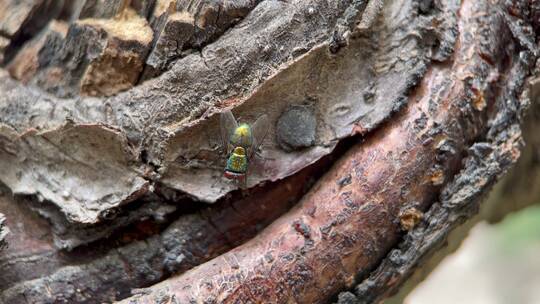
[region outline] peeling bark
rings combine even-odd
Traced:
[[[152,221],[141,222],[135,231],[126,231],[114,238],[119,240],[120,245],[103,252],[104,248],[90,249],[78,249],[72,252],[61,252],[55,248],[44,223],[37,229],[32,229],[34,219],[25,213],[23,202],[18,202],[21,206],[9,206],[16,203],[4,198],[4,205],[0,210],[12,209],[13,218],[28,227],[14,232],[20,237],[0,261],[0,269],[4,274],[0,279],[0,299],[5,303],[55,303],[59,302],[82,303],[109,302],[129,296],[132,289],[146,287],[166,278],[175,273],[181,273],[227,251],[252,237],[259,231],[290,208],[309,188],[311,183],[321,174],[331,160],[326,158],[322,163],[305,169],[285,181],[251,190],[248,196],[237,193],[213,207],[190,214],[182,215],[169,224],[160,234],[150,236],[141,240],[130,240],[132,236],[140,234],[139,229],[152,230],[155,225]],[[28,268],[29,262],[46,266],[45,268]],[[42,243],[31,251],[28,246],[35,242]]]
[[[4,249],[6,246],[7,245],[5,239],[7,235],[10,231],[9,230],[5,225],[5,217],[4,215],[0,213],[0,250]]]
[[[272,123],[269,138],[263,148],[265,161],[255,165],[249,180],[249,186],[285,178],[330,153],[339,139],[372,130],[406,102],[405,96],[422,75],[430,58],[441,59],[448,57],[455,38],[455,5],[442,5],[431,15],[419,16],[417,4],[409,2],[397,2],[386,7],[372,32],[351,41],[350,46],[335,54],[329,54],[328,49],[342,29],[352,27],[366,5],[366,1],[327,3],[323,1],[302,2],[296,5],[270,1],[256,6],[242,23],[197,54],[190,55],[177,61],[170,71],[127,92],[104,100],[90,98],[58,100],[41,92],[23,87],[4,77],[2,101],[0,105],[4,127],[3,136],[17,154],[17,160],[11,155],[3,155],[1,165],[9,174],[0,178],[16,193],[37,194],[54,205],[76,224],[99,223],[99,213],[123,205],[144,194],[149,185],[159,184],[186,193],[204,201],[213,202],[239,186],[221,178],[224,157],[216,148],[218,137],[217,115],[222,107],[234,107],[235,114],[243,120],[251,121],[272,102],[268,116],[276,123],[291,106],[301,106],[310,110],[318,122],[313,146],[292,152],[283,150],[273,136],[288,137],[277,133]],[[106,166],[91,158],[83,164],[64,165],[64,158],[81,159],[81,155],[95,155],[114,144],[124,153],[111,154]],[[76,39],[86,39],[87,31],[78,35],[74,28],[87,24],[79,22],[71,25],[66,37],[78,48],[85,46]],[[99,169],[100,178],[83,178],[76,168],[85,165]],[[43,135],[53,131],[60,154],[43,142]],[[46,163],[57,164],[41,173],[21,169],[29,166],[41,167]],[[89,147],[76,152],[67,151],[63,142],[69,140],[72,147]],[[247,46],[242,42],[248,37],[258,42]],[[85,65],[72,71],[82,77]],[[112,137],[105,141],[97,134],[110,133]],[[92,124],[95,131],[78,134]],[[60,194],[66,190],[73,194],[67,199]],[[103,189],[103,184],[108,186],[99,196],[94,189]],[[80,61],[75,61],[67,67],[77,67]],[[270,36],[274,40],[273,44],[264,43]],[[428,46],[434,39],[438,42],[436,47]],[[270,26],[266,23],[279,15]],[[123,181],[112,184],[108,179]],[[40,132],[27,132],[36,127]],[[93,210],[98,205],[105,210]],[[39,113],[49,113],[47,118]]]

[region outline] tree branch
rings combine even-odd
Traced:
[[[181,273],[223,253],[251,238],[259,231],[289,209],[309,188],[310,184],[328,168],[331,158],[325,158],[322,162],[307,168],[285,180],[269,185],[255,188],[246,193],[237,193],[213,206],[193,213],[181,215],[158,234],[154,231],[160,229],[150,221],[139,222],[134,229],[124,231],[101,243],[69,252],[61,252],[53,246],[48,226],[23,208],[27,205],[22,201],[14,202],[5,197],[0,200],[0,209],[11,211],[11,218],[26,228],[22,229],[13,222],[8,223],[17,227],[14,233],[18,236],[9,249],[0,259],[0,270],[4,274],[0,280],[1,300],[6,303],[36,303],[64,301],[82,303],[109,302],[129,296],[132,289],[146,287],[166,278],[175,273]],[[28,267],[29,261],[42,266]]]

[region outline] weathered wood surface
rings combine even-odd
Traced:
[[[0,279],[1,298],[5,303],[107,302],[128,297],[129,290],[164,281],[128,301],[181,301],[193,297],[200,299],[329,302],[344,288],[353,292],[341,294],[341,301],[376,301],[397,290],[417,261],[436,247],[450,229],[472,214],[482,195],[518,157],[521,143],[519,124],[528,99],[519,97],[536,58],[539,5],[536,1],[399,1],[325,0],[293,1],[83,1],[56,2],[59,8],[43,16],[29,13],[10,35],[0,30],[0,47],[5,69],[0,69],[0,160],[1,180],[15,194],[30,197],[1,200],[0,212],[6,214],[8,226],[23,222],[6,237],[10,245],[0,257],[0,269],[7,275]],[[254,163],[248,191],[222,178],[224,156],[219,150],[218,116],[227,107],[243,121],[253,121],[264,112],[272,122],[261,160]],[[284,212],[305,193],[298,186],[308,176],[326,170],[324,155],[341,156],[333,148],[353,135],[354,146],[298,205],[254,240],[183,275],[165,279],[222,254],[250,238]],[[42,24],[44,30],[22,33],[27,24]],[[200,286],[188,282],[198,279],[215,287]],[[204,202],[218,202],[203,212]],[[34,5],[51,4],[34,0]]]
[[[22,86],[3,75],[0,109],[3,125],[2,138],[15,154],[5,152],[0,159],[0,166],[7,173],[0,178],[16,193],[37,195],[54,205],[74,224],[93,225],[102,222],[103,215],[142,197],[156,185],[182,191],[200,200],[213,202],[239,186],[221,178],[224,157],[219,150],[218,114],[222,107],[234,107],[235,114],[243,120],[252,121],[264,111],[271,118],[270,135],[263,148],[265,161],[259,162],[250,177],[250,187],[265,181],[274,181],[290,175],[330,153],[338,140],[353,134],[363,134],[374,128],[406,103],[405,96],[423,74],[430,60],[444,60],[450,53],[455,36],[455,5],[442,5],[430,13],[423,13],[416,2],[395,2],[386,6],[372,30],[362,32],[338,53],[341,40],[348,36],[368,1],[301,1],[297,4],[269,0],[258,4],[246,18],[200,52],[176,60],[169,71],[128,91],[106,99],[86,98],[58,99],[39,90]],[[102,35],[88,25],[105,23],[86,19],[70,24],[66,37],[77,50],[60,50],[46,58],[60,57],[59,66],[75,73],[63,80],[77,82],[92,69],[92,65],[81,65],[84,56],[95,56],[94,49],[102,44],[86,48],[90,35]],[[304,134],[286,133],[290,129],[296,129],[299,122],[286,113],[299,107],[316,122],[316,130],[308,130],[316,139],[310,147],[292,151],[291,147],[302,148],[293,142]],[[286,127],[278,135],[275,127],[281,117]],[[62,43],[61,34],[47,35],[56,43]],[[63,242],[68,249],[85,240]],[[52,64],[36,73],[55,71]],[[245,45],[246,38],[255,42]],[[100,69],[109,70],[97,63]]]
[[[109,302],[129,296],[132,289],[145,287],[173,274],[183,272],[229,250],[247,240],[286,211],[309,189],[311,185],[327,168],[332,159],[327,158],[315,166],[311,166],[286,180],[264,187],[253,189],[247,194],[236,193],[231,197],[209,208],[182,214],[166,225],[160,225],[150,220],[141,221],[132,229],[122,231],[108,240],[69,252],[64,252],[55,248],[48,225],[26,209],[27,202],[10,199],[6,191],[0,202],[0,210],[5,210],[11,220],[7,223],[16,228],[9,239],[10,247],[0,258],[0,269],[3,274],[0,278],[0,300],[6,303],[55,303],[65,301],[72,303],[86,303]]]
[[[0,250],[5,249],[3,248],[7,245],[5,239],[6,237],[10,232],[9,228],[6,227],[5,222],[5,215],[0,213]]]
[[[481,221],[486,221],[491,224],[496,224],[506,216],[516,211],[527,212],[522,210],[532,205],[540,203],[540,164],[538,156],[540,152],[540,138],[537,134],[538,123],[540,118],[540,70],[537,65],[534,77],[522,98],[527,99],[530,92],[530,105],[522,125],[522,134],[525,144],[518,161],[502,178],[493,188],[485,200],[472,202],[471,210],[463,210],[459,212],[468,217],[467,221],[458,225],[453,223],[456,227],[449,230],[445,237],[445,244],[436,244],[428,254],[425,247],[418,250],[405,249],[401,252],[407,252],[407,257],[417,262],[412,263],[393,265],[386,264],[384,271],[395,274],[400,283],[393,283],[392,290],[380,292],[372,298],[385,298],[385,303],[402,303],[408,294],[421,282],[427,277],[430,273],[445,257],[458,249],[464,239],[468,236],[469,230]],[[374,291],[375,287],[379,283],[379,290],[385,289],[384,284],[384,275],[373,279],[370,283],[370,292]],[[340,295],[341,303],[358,301],[360,297],[356,297],[353,293],[345,292]],[[410,247],[410,239],[406,239],[398,248],[405,248]],[[386,297],[395,291],[397,286],[402,284],[397,294],[389,298]],[[363,294],[368,284],[363,283]],[[382,274],[382,268],[377,273]],[[435,237],[430,239],[441,240]],[[433,229],[429,229],[433,235]]]
[[[355,289],[360,302],[372,303],[382,299],[397,286],[399,275],[406,276],[407,272],[397,266],[414,265],[421,254],[442,242],[446,233],[475,209],[473,204],[519,156],[522,142],[519,125],[521,113],[527,105],[527,100],[518,99],[525,81],[536,60],[537,47],[510,22],[515,18],[499,13],[506,8],[488,1],[465,1],[461,4],[458,26],[459,34],[453,56],[447,62],[432,65],[421,84],[411,96],[407,107],[395,118],[362,143],[355,146],[322,178],[311,192],[292,210],[259,234],[257,238],[227,253],[184,274],[159,283],[143,294],[127,299],[122,303],[152,303],[163,301],[186,303],[197,301],[219,303],[258,302],[284,303],[291,301],[302,303],[325,303],[345,288],[352,288],[358,280],[367,279]],[[403,225],[405,211],[414,209],[418,222],[425,218],[423,225]],[[391,250],[398,242],[404,227],[412,230],[401,247]],[[369,274],[387,254],[387,258],[374,272]],[[438,197],[442,202],[432,205]]]

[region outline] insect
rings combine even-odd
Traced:
[[[263,114],[251,125],[244,123],[239,124],[230,110],[221,113],[220,119],[221,135],[224,149],[228,156],[224,174],[225,178],[236,180],[242,182],[245,186],[247,183],[247,178],[249,162],[253,156],[257,151],[263,142],[267,134],[269,124],[267,116]]]

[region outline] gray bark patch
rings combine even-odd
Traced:
[[[312,146],[315,142],[316,130],[317,122],[312,110],[304,106],[291,106],[278,118],[276,134],[278,143],[280,147],[287,151],[296,150]]]

